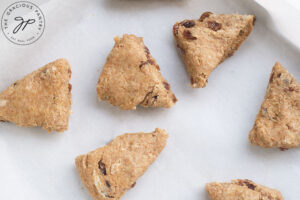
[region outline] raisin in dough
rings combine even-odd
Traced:
[[[147,169],[155,160],[165,146],[167,141],[168,135],[163,129],[157,129],[151,133],[142,133],[126,134],[116,137],[110,144],[84,155],[78,156],[76,159],[76,164],[80,177],[92,196],[96,200],[118,200],[126,191],[134,186],[138,178],[144,174]]]
[[[287,148],[300,147],[300,85],[290,73],[277,62],[273,68],[265,96],[254,125],[249,135],[249,139],[251,144],[266,148],[273,147],[279,147],[285,149]]]
[[[269,188],[255,183],[249,180],[241,180],[237,179],[239,180],[234,180],[230,183],[215,183],[217,182],[210,183],[206,185],[206,189],[211,200],[284,200],[284,199],[281,194],[278,190]]]
[[[153,57],[151,55],[148,49],[144,44],[142,38],[131,35],[124,34],[123,38],[115,37],[115,44],[107,59],[106,63],[100,75],[97,87],[98,99],[108,101],[113,105],[121,107],[123,109],[134,110],[139,105],[146,107],[171,107],[175,104],[177,100],[171,89],[169,84],[163,77],[160,72],[160,69]]]
[[[7,89],[0,93],[0,121],[7,121],[12,122],[19,126],[30,127],[41,126],[44,130],[62,132],[68,129],[68,121],[71,110],[70,110],[72,101],[71,98],[71,86],[69,82],[71,75],[71,69],[69,63],[64,59],[59,59],[46,65],[29,74],[22,79],[15,82]]]
[[[191,86],[195,88],[205,87],[207,83],[210,73],[223,61],[228,57],[233,55],[234,53],[248,36],[252,30],[255,19],[254,15],[248,15],[232,14],[228,15],[222,14],[214,14],[206,11],[198,20],[186,20],[176,23],[173,27],[173,34],[177,43],[177,45],[180,50],[185,64],[190,75]]]

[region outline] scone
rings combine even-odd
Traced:
[[[268,188],[268,187],[257,184],[249,180],[243,180],[237,179],[239,180],[234,180],[229,183],[218,183],[216,182],[210,183],[206,185],[206,189],[211,200],[284,200],[284,199],[279,191],[275,189]]]
[[[59,59],[46,65],[29,74],[22,79],[17,81],[4,91],[0,93],[0,121],[7,121],[12,122],[19,126],[28,127],[32,127],[39,126],[48,131],[48,132],[53,131],[62,132],[67,130],[72,100],[71,99],[71,86],[69,83],[71,76],[71,69],[67,59]]]
[[[143,39],[134,35],[129,35],[125,34],[123,38],[115,37],[115,44],[107,58],[107,60],[101,73],[98,81],[97,88],[98,99],[107,101],[113,105],[118,106],[123,109],[132,110],[136,109],[136,106],[140,105],[146,107],[171,107],[175,104],[177,100],[171,89],[170,85],[161,75],[159,66],[151,55],[148,48],[143,44]]]
[[[173,27],[173,34],[177,43],[177,47],[181,50],[182,57],[190,76],[191,86],[195,88],[205,87],[207,83],[210,73],[223,61],[228,57],[233,55],[234,53],[251,32],[254,24],[255,18],[253,15],[249,15],[231,14],[227,15],[223,14],[214,14],[210,12],[206,12],[197,20],[186,20],[176,23]]]
[[[147,169],[155,160],[165,146],[167,141],[168,135],[163,129],[157,129],[151,133],[142,133],[126,134],[116,137],[110,144],[84,155],[78,156],[76,159],[76,165],[81,179],[89,191],[92,197],[96,200],[118,200],[128,190],[135,186],[137,179],[144,174]]]
[[[249,135],[249,139],[251,144],[266,148],[274,147],[278,147],[282,149],[286,149],[300,146],[300,85],[290,73],[277,62],[273,68],[265,96],[254,125]]]

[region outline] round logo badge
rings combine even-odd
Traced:
[[[1,25],[2,31],[7,39],[13,43],[19,45],[28,45],[33,43],[39,39],[42,35],[45,28],[45,19],[41,9],[34,4],[30,2],[26,1],[19,1],[9,6],[4,12],[1,19]]]

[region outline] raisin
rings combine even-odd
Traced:
[[[195,80],[192,76],[190,79],[191,84],[193,85],[195,82]]]
[[[85,166],[88,167],[89,166],[88,157],[85,159]]]
[[[175,95],[173,93],[172,99],[174,104],[175,103],[178,101]]]
[[[184,30],[183,35],[186,39],[192,40],[196,40],[197,38],[193,36],[191,32],[188,30]]]
[[[229,54],[228,52],[228,57],[229,57],[233,56],[234,52],[230,52]]]
[[[165,89],[170,90],[170,86],[169,83],[168,83],[164,81],[163,84],[165,88]]]
[[[281,73],[280,72],[277,76],[277,78],[280,78],[281,77]]]
[[[145,45],[144,50],[145,48],[145,52],[148,56],[150,53],[150,51]]]
[[[239,36],[243,36],[244,34],[244,32],[245,31],[241,30],[240,29]]]
[[[104,163],[103,163],[101,159],[98,163],[98,167],[103,175],[107,175],[106,171],[106,167]]]
[[[209,17],[209,16],[214,13],[209,12],[204,12],[201,16],[199,20],[201,22],[203,22],[205,18]]]
[[[110,188],[111,186],[108,180],[105,180],[106,186]]]
[[[273,81],[274,73],[272,73],[269,80],[269,83],[272,83]]]
[[[295,88],[291,87],[287,87],[289,88],[285,88],[284,91],[287,92],[291,92],[295,91]]]
[[[154,65],[154,60],[150,59],[147,61],[147,62],[152,65]]]
[[[191,28],[191,27],[195,26],[195,24],[194,20],[186,20],[182,22],[181,21],[181,25],[187,28]]]
[[[155,62],[151,59],[146,60],[148,61],[142,61],[140,65],[139,66],[140,70],[144,65],[150,64],[153,65],[154,63]]]
[[[249,189],[254,190],[256,186],[253,184],[249,182],[245,182],[246,185]]]
[[[136,183],[135,181],[131,186],[131,188],[135,187]]]
[[[70,84],[69,84],[68,85],[69,93],[72,89],[72,85]]]
[[[291,87],[290,88],[289,86],[288,91],[293,92],[291,91],[295,91],[295,89]]]
[[[209,28],[214,31],[217,31],[221,29],[222,28],[222,24],[219,23],[215,21],[208,21],[208,28]]]
[[[282,151],[285,151],[289,149],[287,148],[279,147],[281,148],[278,148]]]
[[[249,189],[254,190],[255,190],[256,186],[252,183],[250,182],[252,181],[245,179],[247,180],[242,180],[241,183],[241,185],[246,185]]]
[[[174,35],[178,35],[178,28],[179,28],[178,24],[175,24],[173,27],[173,33]]]

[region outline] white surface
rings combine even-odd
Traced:
[[[297,25],[300,19],[300,1],[298,0],[254,0],[257,2],[265,8],[268,12],[273,23],[269,23],[268,26],[271,30],[274,30],[287,39],[292,43],[299,48],[300,48],[300,26]]]
[[[79,179],[74,164],[74,159],[77,155],[86,153],[109,142],[116,136],[126,132],[152,131],[157,127],[166,129],[170,136],[168,144],[163,152],[142,178],[138,179],[136,187],[125,194],[123,200],[171,200],[183,199],[196,200],[208,200],[204,189],[205,183],[215,181],[229,181],[236,178],[247,178],[256,182],[279,189],[287,200],[300,199],[299,185],[300,181],[300,149],[294,149],[282,152],[277,149],[264,149],[250,146],[247,137],[264,96],[272,66],[278,60],[300,81],[300,63],[299,50],[286,41],[277,33],[270,30],[273,22],[266,10],[251,1],[228,0],[97,0],[36,1],[46,16],[46,26],[44,34],[37,42],[29,46],[18,46],[11,43],[0,34],[0,91],[8,87],[11,83],[43,65],[60,57],[66,57],[72,65],[73,102],[69,130],[62,134],[55,133],[49,134],[39,128],[21,128],[9,123],[0,123],[0,199],[7,200],[23,199],[38,200],[74,200],[91,199]],[[113,36],[125,33],[133,33],[144,38],[145,43],[160,66],[163,75],[169,82],[179,100],[176,106],[170,109],[150,109],[140,108],[135,111],[123,111],[104,102],[98,102],[95,89],[99,74],[107,56],[113,45]],[[230,13],[234,12],[255,14],[257,19],[254,31],[235,55],[224,62],[211,74],[207,87],[203,89],[192,89],[189,85],[189,78],[176,48],[172,33],[172,24],[186,18],[198,18],[203,12],[208,10],[218,13]],[[0,13],[13,1],[0,1]]]

